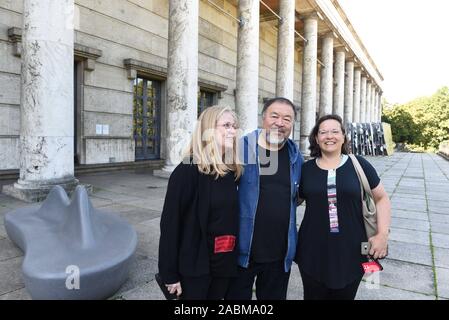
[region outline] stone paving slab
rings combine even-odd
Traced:
[[[24,288],[24,284],[22,278],[22,272],[21,268],[23,257],[16,257],[18,258],[7,259],[9,260],[0,261],[0,277],[1,281],[0,290],[0,298],[4,294],[23,288]]]
[[[4,206],[0,206],[0,218],[2,221],[6,213],[10,212],[11,210],[12,209]]]
[[[131,205],[145,209],[151,208],[152,210],[162,212],[164,199],[141,199],[137,201],[124,201],[120,202],[124,205],[128,205],[127,204]]]
[[[433,222],[444,223],[449,224],[449,215],[439,214],[430,212],[429,215],[431,223]]]
[[[424,194],[418,193],[420,194],[412,194],[404,193],[400,194],[398,193],[394,193],[394,194],[391,199],[391,200],[396,199],[404,201],[408,201],[410,199],[420,200],[424,202],[426,201],[426,195]]]
[[[425,189],[424,180],[411,180],[407,181],[405,180],[401,180],[398,185],[398,188],[410,188],[415,190],[424,191]]]
[[[398,186],[395,191],[395,193],[406,194],[421,194],[421,195],[425,194],[425,192],[424,188],[420,189],[408,187]]]
[[[435,266],[442,268],[444,268],[449,269],[449,249],[445,248],[442,248],[434,247],[434,250]]]
[[[444,186],[444,184],[436,184],[438,185],[433,184],[431,185],[426,185],[427,187],[427,191],[430,195],[431,194],[439,195],[447,191],[447,186]]]
[[[160,212],[148,209],[147,210],[140,208],[131,208],[127,211],[120,212],[116,213],[119,215],[130,223],[134,225],[160,216],[161,214]],[[109,210],[107,209],[110,207],[105,207],[101,209]]]
[[[432,238],[433,246],[436,247],[449,249],[449,235],[444,234],[432,233]]]
[[[428,232],[430,228],[429,221],[413,220],[395,217],[392,217],[391,222],[391,227],[404,229],[413,230],[426,231]]]
[[[106,199],[94,196],[90,196],[90,198],[92,205],[96,208],[101,208],[113,204],[113,201],[109,199]]]
[[[6,238],[8,237],[7,234],[6,230],[3,223],[0,223],[0,238]]]
[[[439,296],[444,298],[449,299],[449,269],[445,269],[436,267],[436,274],[438,285],[437,284],[438,290],[438,294]]]
[[[135,300],[166,300],[155,280],[152,280],[145,284],[134,289],[124,292],[117,294],[110,298],[111,299]]]
[[[426,246],[422,245],[390,240],[388,245],[388,249],[389,253],[388,258],[396,260],[431,266],[433,265],[432,260],[432,256],[430,246]]]
[[[32,206],[28,203],[26,203],[16,199],[10,197],[6,197],[1,200],[1,205],[2,207],[6,207],[12,209],[24,207],[28,206]]]
[[[158,259],[158,251],[160,231],[159,223],[160,219],[158,218],[156,219],[149,220],[143,223],[138,224],[134,226],[138,235],[138,242],[137,253],[147,256],[156,260]]]
[[[426,212],[411,211],[407,211],[398,209],[392,209],[391,214],[392,218],[396,217],[397,218],[412,220],[429,221],[429,218]]]
[[[439,213],[440,214],[449,215],[449,210],[447,206],[441,205],[436,205],[431,202],[430,202],[428,206],[429,212]]]
[[[431,225],[432,229],[432,233],[437,233],[449,235],[449,225],[448,223],[444,223],[434,222],[432,220]]]
[[[0,261],[4,261],[5,260],[23,256],[23,252],[16,246],[13,244],[9,238],[5,238],[0,240]]]
[[[427,211],[427,207],[426,204],[420,204],[422,205],[414,204],[409,204],[408,202],[404,201],[393,201],[395,200],[391,201],[391,206],[392,210],[396,210],[397,209],[402,210],[406,210],[412,212],[425,212]]]
[[[130,272],[128,280],[124,284],[114,295],[115,296],[121,295],[123,293],[139,287],[154,280],[154,276],[158,270],[157,265],[157,261],[146,256],[137,253],[135,256],[135,259],[131,266]]]
[[[384,268],[380,275],[380,284],[386,286],[415,292],[424,294],[433,295],[434,293],[434,283],[432,267],[409,263],[388,259],[381,261]]]
[[[356,300],[434,300],[437,298],[433,295],[427,295],[423,294],[395,288],[392,288],[380,285],[378,288],[373,288],[364,281],[360,285],[357,293]]]
[[[1,295],[0,296],[0,300],[32,300],[32,299],[27,290],[23,287],[23,288],[17,290]]]
[[[93,197],[100,199],[107,200],[110,202],[115,203],[119,203],[124,200],[126,201],[139,200],[142,198],[136,196],[125,193],[111,192],[113,191],[107,190],[102,189],[98,191],[94,191],[94,192],[92,196]],[[128,190],[128,193],[130,193],[130,190]]]
[[[421,192],[413,194],[409,193],[401,193],[396,190],[394,194],[390,200],[395,201],[401,202],[417,203],[421,204],[423,203],[427,203],[426,197],[426,193],[425,192]]]
[[[395,192],[395,196],[392,197],[391,202],[393,208],[396,208],[406,210],[410,207],[414,208],[419,210],[426,211],[427,207],[427,202],[425,199],[409,198],[401,197],[401,194],[399,194]]]
[[[303,286],[302,281],[298,267],[296,263],[293,263],[292,266],[289,283],[287,295],[287,300],[303,300]],[[255,293],[253,295],[253,300],[256,300]]]
[[[423,245],[428,246],[430,245],[429,234],[428,232],[419,231],[413,230],[390,228],[391,233],[390,231],[389,239],[392,240],[398,241]]]

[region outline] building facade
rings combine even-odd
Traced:
[[[60,178],[70,183],[75,165],[131,162],[143,160],[165,159],[165,171],[170,171],[179,159],[179,153],[186,144],[199,112],[213,104],[232,106],[238,112],[244,132],[254,129],[261,121],[261,110],[264,100],[278,95],[292,99],[298,110],[293,137],[305,154],[308,146],[306,138],[318,114],[339,113],[346,122],[379,122],[382,76],[354,29],[336,0],[140,0],[61,0],[57,6],[50,0],[0,0],[0,170],[20,169],[19,182],[50,185]],[[55,164],[47,159],[64,158]],[[42,71],[34,78],[36,69]],[[61,151],[55,152],[59,142]]]

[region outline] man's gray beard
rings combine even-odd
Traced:
[[[269,132],[267,132],[266,136],[266,140],[269,144],[274,145],[282,145],[286,140],[286,138],[280,138],[276,135],[271,136]]]

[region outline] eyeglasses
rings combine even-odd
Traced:
[[[233,124],[228,122],[228,123],[221,124],[217,124],[218,127],[223,127],[227,130],[231,129],[232,128],[236,130],[240,128],[238,126],[237,124]]]
[[[335,129],[333,130],[320,130],[318,131],[318,135],[323,136],[330,134],[333,136],[335,136],[340,134],[343,132],[340,130]]]

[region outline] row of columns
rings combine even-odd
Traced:
[[[355,67],[354,59],[346,59],[345,49],[334,50],[333,41],[334,43],[333,32],[323,36],[322,43],[321,58],[322,62],[320,84],[320,92],[318,112],[319,116],[331,113],[340,115],[345,123],[358,122],[380,122],[381,110],[381,92],[377,87],[373,80],[368,79],[367,75],[363,74],[361,67]],[[300,136],[300,150],[305,154],[309,154],[309,145],[308,136],[314,123],[316,108],[316,98],[313,93],[316,88],[317,77],[316,73],[317,67],[317,59],[318,17],[315,13],[304,19],[304,31],[305,43],[303,53],[303,68],[302,99]]]
[[[21,109],[20,154],[20,178],[14,186],[18,189],[38,189],[56,184],[75,185],[73,158],[73,107],[73,78],[74,0],[24,0]],[[197,118],[198,48],[198,13],[199,5],[197,0],[169,0],[168,74],[167,79],[167,130],[165,171],[170,172],[179,163],[181,152],[186,146]],[[329,34],[323,38],[321,82],[319,114],[338,113],[347,121],[373,121],[379,118],[379,95],[358,68],[354,69],[354,62],[345,62],[345,51],[333,52],[333,35]],[[259,30],[259,0],[239,0],[238,5],[240,21],[238,33],[236,95],[235,101],[242,128],[246,132],[257,128],[258,110]],[[317,67],[318,21],[316,16],[305,19],[304,34],[306,39],[303,54],[301,133],[301,150],[307,154],[307,136],[314,125],[317,99]],[[280,21],[279,25],[276,85],[276,94],[293,100],[294,76],[294,45],[295,1],[280,0]],[[45,20],[46,15],[52,18]]]

